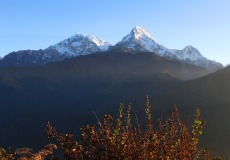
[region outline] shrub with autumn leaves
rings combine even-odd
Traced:
[[[174,107],[167,119],[163,122],[159,119],[157,128],[153,126],[153,120],[151,112],[151,107],[148,98],[147,99],[145,110],[146,114],[146,123],[145,130],[142,129],[136,114],[135,115],[135,123],[133,123],[132,114],[132,107],[130,104],[125,111],[124,104],[120,104],[118,116],[114,119],[111,115],[105,114],[104,118],[101,122],[95,113],[97,120],[97,125],[87,125],[81,129],[81,137],[80,141],[74,140],[74,136],[71,134],[59,134],[53,126],[48,122],[46,130],[47,130],[48,138],[51,143],[43,149],[36,153],[31,153],[30,148],[25,152],[19,152],[21,149],[17,149],[15,153],[10,152],[8,153],[2,149],[0,151],[0,160],[10,160],[15,158],[15,154],[19,155],[19,160],[31,160],[58,159],[53,155],[53,150],[56,149],[58,144],[61,148],[63,155],[66,160],[88,159],[103,160],[138,160],[143,159],[150,160],[192,160],[201,159],[208,160],[217,159],[221,160],[223,158],[212,158],[206,149],[198,149],[199,136],[202,134],[202,130],[204,126],[204,122],[200,118],[200,110],[196,108],[193,125],[190,128],[185,125],[180,118],[179,113],[176,107]],[[22,151],[27,149],[23,148]]]

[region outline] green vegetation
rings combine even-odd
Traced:
[[[96,114],[95,115],[98,121],[97,125],[87,125],[81,129],[81,137],[80,141],[74,140],[74,136],[71,134],[59,134],[53,126],[48,122],[46,129],[50,143],[36,153],[32,153],[32,149],[28,148],[19,148],[13,153],[10,148],[8,154],[4,149],[0,149],[0,160],[12,160],[18,158],[18,160],[41,160],[48,159],[53,160],[57,159],[52,151],[58,147],[59,145],[66,160],[89,159],[104,159],[108,160],[112,159],[117,160],[149,159],[176,160],[197,160],[195,159],[212,160],[217,159],[221,160],[221,158],[212,158],[206,149],[199,149],[198,146],[199,138],[202,133],[202,130],[204,126],[204,122],[200,118],[200,110],[196,108],[193,125],[191,127],[187,127],[180,118],[177,108],[174,106],[171,112],[167,119],[163,122],[159,118],[157,128],[153,124],[153,120],[151,112],[151,107],[148,98],[147,99],[145,110],[146,114],[146,125],[144,129],[140,125],[138,118],[136,114],[134,120],[132,117],[132,106],[129,104],[126,111],[123,104],[120,105],[118,115],[115,120],[111,115],[105,114],[103,121],[100,121]]]

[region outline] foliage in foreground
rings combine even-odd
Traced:
[[[66,160],[89,159],[102,159],[111,160],[109,159],[120,160],[128,159],[131,160],[135,159],[174,160],[191,160],[202,159],[206,160],[217,159],[221,160],[221,158],[211,158],[206,149],[198,149],[199,136],[202,134],[204,123],[200,118],[200,113],[199,109],[196,109],[193,125],[189,128],[183,123],[179,116],[178,109],[174,107],[165,122],[158,120],[158,129],[154,129],[153,122],[149,100],[147,99],[145,111],[146,113],[146,126],[145,131],[142,130],[138,119],[135,113],[135,123],[132,123],[134,119],[131,119],[131,106],[130,104],[125,112],[124,109],[124,105],[120,104],[119,113],[115,120],[111,115],[106,114],[102,122],[96,117],[98,121],[98,125],[87,125],[81,129],[81,141],[75,141],[72,134],[58,134],[56,130],[52,127],[50,123],[47,124],[47,132],[49,141],[59,142],[58,143],[61,147]],[[0,160],[10,160],[15,159],[15,155],[19,155],[18,160],[31,160],[56,159],[53,154],[53,150],[58,148],[53,144],[49,144],[37,153],[31,153],[31,149],[27,148],[23,148],[17,149],[15,153],[10,152],[8,153],[2,149],[0,151]]]
[[[44,146],[45,147],[36,153],[33,153],[31,148],[19,148],[13,153],[10,147],[9,152],[8,154],[4,149],[0,148],[0,160],[15,160],[13,159],[22,160],[43,160],[48,157],[49,157],[50,160],[55,160],[55,158],[53,154],[53,150],[58,148],[57,147],[55,144],[46,144],[48,145]]]

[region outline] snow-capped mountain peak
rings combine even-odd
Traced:
[[[141,27],[137,26],[136,27],[132,29],[130,33],[126,36],[119,42],[113,47],[116,50],[121,50],[127,52],[153,52],[159,55],[160,56],[171,57],[175,56],[170,52],[169,53],[168,49],[161,45],[151,36],[147,30]]]
[[[184,49],[180,50],[173,49],[169,49],[169,53],[170,52],[177,56],[177,58],[184,61],[187,60],[193,61],[200,60],[206,60],[206,58],[202,56],[202,54],[194,47],[190,45],[188,47],[187,45]]]
[[[157,49],[163,49],[153,38],[146,29],[142,28],[143,27],[136,26],[136,27],[132,29],[130,33],[124,37],[121,41],[116,44],[115,47],[116,48],[126,51],[133,51],[137,52],[142,51],[153,52]]]
[[[218,69],[223,68],[222,64],[209,60],[201,55],[201,53],[195,48],[191,46],[188,46],[181,50],[171,49],[166,48],[155,40],[146,29],[138,26],[133,28],[129,34],[125,36],[122,40],[112,47],[108,42],[97,37],[86,34],[82,34],[78,33],[73,36],[62,41],[43,50],[28,51],[24,50],[24,51],[13,52],[3,58],[0,62],[7,64],[12,63],[18,66],[22,65],[39,64],[45,64],[51,62],[60,61],[65,59],[82,55],[92,54],[98,52],[103,53],[107,53],[104,51],[120,51],[132,53],[145,52],[153,52],[158,55],[167,59],[179,61],[181,62],[203,67],[208,70],[215,71]]]
[[[131,33],[133,33],[135,37],[136,40],[138,40],[142,38],[147,37],[151,39],[153,39],[149,32],[145,29],[141,27],[137,26],[136,27],[132,29]]]
[[[134,40],[139,41],[143,39],[147,39],[154,40],[153,38],[147,30],[141,27],[137,26],[133,28],[129,34],[122,39],[122,42],[130,41],[132,39],[136,39]]]
[[[201,55],[201,53],[195,48],[191,46],[188,46],[181,50],[173,49],[169,49],[160,44],[151,36],[147,30],[141,27],[137,26],[136,27],[132,29],[130,33],[114,46],[110,49],[113,50],[120,50],[126,52],[134,53],[141,52],[153,52],[158,55],[167,59],[180,61],[185,63],[189,63],[194,65],[203,67],[209,70],[213,70],[214,71],[220,68],[222,68],[222,64],[211,61]]]
[[[107,47],[108,49],[109,44],[110,46],[109,42],[106,41],[94,36],[87,34],[76,33],[75,35],[65,40],[60,42],[61,44],[62,42],[67,44],[68,43],[71,41],[75,41],[79,39],[83,39],[85,38],[95,43],[97,46],[102,47]]]
[[[73,36],[63,41],[59,42],[59,43],[49,47],[49,49],[53,49],[57,50],[60,54],[64,54],[68,56],[69,57],[81,55],[92,54],[90,53],[101,52],[106,51],[110,45],[108,42],[97,37],[92,36],[87,34],[83,35],[83,34],[78,33]]]
[[[112,45],[108,42],[97,37],[96,37],[89,35],[83,35],[87,37],[97,45],[102,51],[106,51],[109,47],[110,46]]]
[[[198,50],[199,49],[197,49],[194,47],[190,45],[188,46],[187,46],[182,50],[184,53],[184,57],[187,58],[191,59],[192,61],[195,60],[204,60],[205,59]]]
[[[87,34],[83,35],[83,34],[78,33],[73,36],[52,46],[49,47],[49,49],[53,49],[57,50],[60,54],[66,55],[69,57],[77,56],[81,55],[85,55],[97,52],[101,52],[106,51],[109,47],[110,46],[109,42],[108,42],[97,37],[92,36]]]
[[[184,61],[188,60],[192,61],[199,60],[205,60],[206,58],[202,56],[200,52],[197,49],[190,45],[181,50],[173,49],[169,49],[160,44],[151,36],[147,30],[141,27],[137,26],[131,30],[132,31],[114,46],[122,49],[124,48],[128,51],[132,51],[136,52],[141,51],[153,52],[160,56],[165,57],[172,59],[176,59]]]

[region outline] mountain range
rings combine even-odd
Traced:
[[[185,63],[193,64],[194,65],[203,67],[210,71],[215,71],[219,69],[223,68],[222,64],[209,60],[201,55],[201,53],[195,48],[191,46],[188,46],[183,49],[184,50],[169,49],[156,42],[152,36],[144,29],[140,27],[136,26],[138,27],[133,28],[132,31],[113,47],[111,47],[111,50],[119,50],[127,52],[138,52],[142,51],[147,52],[153,52],[160,56],[165,58],[179,61]]]
[[[209,60],[202,56],[198,50],[191,46],[188,46],[181,50],[168,49],[156,42],[146,30],[140,27],[135,27],[132,31],[119,42],[113,46],[107,42],[98,38],[91,36],[78,34],[46,49],[33,51],[29,50],[13,52],[5,56],[0,62],[0,104],[1,114],[0,147],[29,147],[38,149],[48,142],[44,132],[47,121],[51,121],[61,133],[71,133],[78,135],[78,129],[86,124],[95,124],[96,120],[91,111],[97,112],[98,117],[102,117],[106,112],[115,116],[120,102],[127,104],[131,102],[134,110],[138,112],[139,119],[144,121],[144,109],[146,96],[148,95],[151,101],[154,118],[159,117],[163,118],[167,115],[174,104],[178,105],[178,109],[185,120],[187,120],[187,115],[193,115],[195,108],[198,107],[201,109],[201,116],[206,122],[204,133],[201,138],[201,147],[208,147],[217,155],[230,158],[229,151],[229,128],[230,100],[228,96],[230,92],[230,67],[223,68],[222,64]]]
[[[104,51],[121,51],[130,53],[145,52],[153,52],[158,55],[165,58],[172,60],[176,60],[181,62],[190,64],[202,67],[206,69],[211,72],[213,72],[219,69],[223,68],[222,64],[208,59],[202,56],[200,52],[195,48],[191,46],[188,46],[181,50],[171,49],[167,48],[155,41],[153,37],[145,29],[138,26],[133,28],[129,34],[125,36],[122,40],[113,46],[106,41],[96,37],[88,35],[79,34],[79,33],[69,38],[47,48],[43,50],[24,50],[10,53],[2,58],[0,61],[0,66],[25,66],[42,64],[46,64],[52,62],[61,61],[67,58],[90,54],[99,53],[107,53]]]
[[[205,141],[201,141],[202,146],[211,148],[214,152],[221,151],[221,155],[230,157],[228,144],[225,144],[226,139],[230,139],[228,133],[230,122],[228,119],[228,108],[230,102],[227,96],[230,91],[229,87],[230,68],[228,67],[211,74],[204,68],[163,58],[151,52],[141,52],[133,54],[128,54],[125,52],[111,52],[103,54],[91,54],[67,59],[63,61],[50,63],[45,65],[40,65],[24,67],[8,67],[0,68],[0,79],[1,115],[0,119],[2,123],[0,135],[0,142],[3,147],[12,146],[28,146],[37,149],[47,143],[47,139],[43,131],[47,121],[51,121],[58,128],[63,132],[78,133],[78,129],[86,124],[91,124],[96,122],[92,112],[95,111],[100,118],[106,113],[116,115],[118,106],[120,102],[124,102],[125,104],[132,103],[140,118],[144,120],[144,104],[146,95],[149,95],[153,108],[153,112],[156,117],[162,117],[162,114],[167,115],[173,104],[177,104],[182,115],[192,115],[197,105],[201,109],[202,117],[208,123],[205,127]]]

